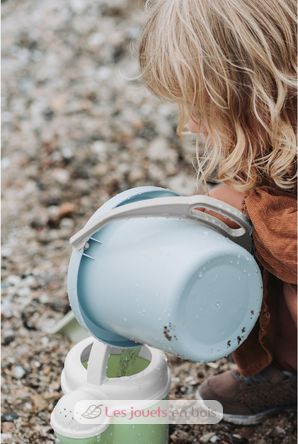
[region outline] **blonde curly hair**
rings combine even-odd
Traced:
[[[181,111],[178,132],[183,128],[189,116],[205,125],[208,135],[203,152],[199,156],[200,179],[209,180],[215,173],[220,181],[228,183],[242,190],[248,190],[258,185],[268,183],[289,191],[295,189],[296,179],[296,121],[297,117],[296,84],[296,0],[156,0],[148,3],[148,17],[139,42],[139,61],[142,75],[148,87],[158,96],[177,103]]]

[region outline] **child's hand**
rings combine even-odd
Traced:
[[[208,194],[209,196],[222,201],[232,206],[241,211],[243,206],[243,202],[245,195],[245,193],[236,190],[224,184],[221,184],[212,189]],[[213,211],[205,210],[205,211],[221,220],[225,223],[232,228],[236,228],[240,227],[236,223],[229,219]]]
[[[242,192],[240,192],[225,184],[221,184],[212,189],[208,194],[209,196],[222,201],[232,206],[241,211],[243,206],[243,201],[246,194]]]

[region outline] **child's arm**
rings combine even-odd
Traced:
[[[227,185],[223,184],[222,184],[215,187],[211,190],[209,191],[208,195],[211,197],[221,200],[230,205],[236,208],[241,211],[242,211],[244,200],[246,193],[240,192]]]
[[[209,196],[222,201],[232,206],[241,211],[242,210],[245,194],[246,193],[239,192],[228,186],[224,184],[221,184],[212,189],[208,194]],[[218,218],[224,222],[232,228],[237,228],[238,226],[236,223],[218,214],[211,211],[203,210]]]
[[[296,285],[297,281],[297,201],[294,193],[290,194],[272,187],[266,186],[258,187],[251,191],[245,199],[246,212],[252,223],[254,229],[253,233],[256,255],[264,268],[284,282]]]
[[[257,257],[264,268],[284,282],[296,285],[297,281],[297,227],[296,223],[297,217],[297,203],[295,195],[284,192],[268,186],[258,187],[247,193],[239,192],[224,184],[216,187],[209,192],[210,196],[223,201],[246,213],[251,221],[253,226],[253,235],[256,252]],[[233,222],[225,220],[227,224],[233,227]]]

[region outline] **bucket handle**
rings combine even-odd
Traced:
[[[106,369],[109,356],[110,347],[106,344],[98,340],[94,339],[91,349],[88,361],[87,374],[87,383],[94,385],[101,385],[104,381],[106,377]]]
[[[129,203],[112,209],[108,212],[103,214],[99,214],[95,219],[89,220],[83,228],[70,238],[70,242],[74,248],[79,250],[83,248],[85,244],[92,235],[106,224],[112,221],[121,219],[137,217],[168,217],[189,218],[197,220],[214,229],[233,240],[238,244],[250,251],[251,249],[251,238],[252,228],[247,217],[242,212],[231,206],[221,201],[205,195],[196,195],[194,196],[179,196],[161,197]],[[240,228],[231,228],[225,223],[214,216],[197,209],[206,209],[225,217],[235,222]]]

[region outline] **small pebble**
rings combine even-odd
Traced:
[[[197,382],[193,377],[189,376],[185,378],[185,383],[189,384],[190,385],[196,385],[198,384],[198,380]]]
[[[15,427],[13,423],[11,422],[3,422],[2,427],[3,434],[4,433],[9,433],[13,431]]]
[[[21,366],[18,366],[14,367],[14,368],[12,372],[13,376],[17,379],[21,379],[25,376],[26,372],[26,370]]]
[[[171,380],[173,384],[178,384],[180,382],[180,378],[178,377],[173,376],[172,375]]]
[[[215,434],[212,432],[208,432],[210,433],[207,433],[201,436],[200,439],[200,443],[208,443],[210,440]]]
[[[17,413],[13,412],[6,412],[8,413],[3,413],[1,416],[1,421],[4,422],[12,422],[20,416]]]
[[[48,404],[44,397],[37,393],[31,396],[33,404],[33,409],[38,412],[43,411],[46,409]]]
[[[233,434],[232,437],[232,443],[235,444],[248,444],[248,440],[244,437],[240,436],[242,435],[237,434]]]
[[[9,277],[8,275],[7,282],[10,284],[8,285],[14,286],[18,286],[20,284],[21,280],[20,276],[14,275],[10,275]]]
[[[14,341],[15,337],[13,333],[8,332],[4,332],[2,340],[2,342],[4,346],[8,346],[10,343]]]
[[[210,362],[206,363],[207,366],[211,368],[216,369],[219,367],[219,363],[217,362]]]
[[[281,435],[285,434],[285,430],[279,426],[277,426],[276,425],[275,430],[277,433],[277,434]]]
[[[3,444],[7,443],[5,442],[11,443],[12,435],[11,433],[1,433],[1,441]]]
[[[71,216],[77,209],[77,208],[76,204],[69,202],[64,202],[63,204],[59,206],[59,216],[61,219],[65,217]]]
[[[172,438],[174,442],[179,442],[179,443],[183,440],[187,440],[188,438],[188,433],[182,430],[178,429],[176,430],[175,430],[174,434],[171,435],[171,439]]]

